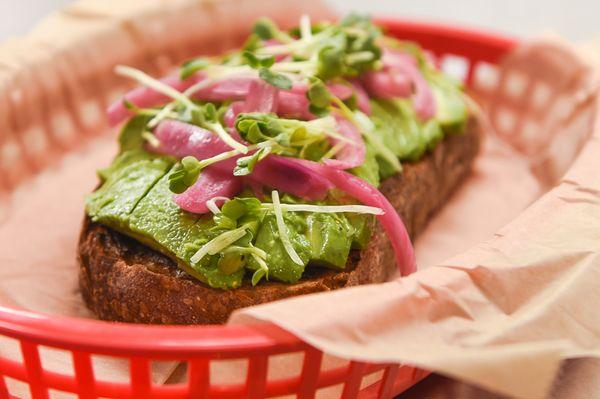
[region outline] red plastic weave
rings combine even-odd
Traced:
[[[32,399],[50,398],[49,390],[68,392],[80,398],[260,398],[290,395],[303,399],[313,398],[320,389],[341,384],[341,398],[390,398],[405,390],[426,376],[427,372],[405,365],[375,364],[352,362],[345,366],[325,371],[321,370],[323,353],[273,325],[250,326],[170,327],[114,324],[91,320],[57,317],[0,307],[0,335],[16,339],[20,344],[23,362],[0,358],[0,399],[10,398],[5,377],[28,383]],[[443,62],[449,56],[463,60],[466,70],[463,77],[467,85],[471,84],[477,70],[482,63],[493,64],[517,43],[513,40],[481,32],[435,24],[393,19],[379,19],[389,34],[400,38],[414,40],[437,56]],[[248,359],[247,381],[236,385],[217,385],[209,380],[210,363],[218,359]],[[118,383],[100,380],[94,374],[91,359],[92,354],[128,359],[130,366],[130,383]],[[150,362],[159,360],[175,360],[187,363],[187,379],[183,384],[154,385],[150,377]],[[273,380],[268,377],[269,356],[298,352],[304,353],[303,365],[299,375],[292,378]],[[72,355],[74,375],[67,375],[42,367],[39,346],[69,351]],[[363,377],[379,371],[381,376],[377,381],[363,388]]]

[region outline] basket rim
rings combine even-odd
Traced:
[[[129,356],[151,356],[158,359],[188,358],[195,353],[218,358],[238,358],[241,350],[247,355],[254,353],[263,355],[303,350],[311,346],[291,333],[271,323],[244,325],[176,326],[148,325],[109,322],[91,319],[53,315],[18,309],[0,305],[0,335],[20,340],[24,339],[55,348],[92,352],[98,354]],[[475,46],[484,51],[477,57],[482,61],[495,63],[500,56],[517,45],[518,39],[505,34],[481,29],[468,28],[427,20],[397,18],[392,16],[374,18],[376,22],[391,34],[402,34],[403,39],[416,40],[443,36],[445,41],[428,41],[424,46],[436,53],[444,53],[450,50],[469,52],[469,46]]]

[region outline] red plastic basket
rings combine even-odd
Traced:
[[[10,398],[6,377],[28,384],[31,396],[36,399],[50,398],[50,390],[69,393],[80,398],[255,398],[290,396],[300,398],[314,398],[322,388],[341,385],[341,398],[390,398],[400,393],[426,376],[428,372],[404,365],[374,364],[352,361],[341,367],[321,371],[323,353],[274,325],[189,327],[114,324],[91,320],[59,317],[0,307],[0,334],[18,341],[21,350],[22,362],[0,357],[0,398]],[[390,35],[416,41],[436,55],[441,62],[449,58],[462,59],[465,67],[463,77],[468,86],[480,64],[494,64],[516,44],[515,40],[486,33],[441,25],[393,19],[379,19]],[[245,382],[233,385],[216,384],[209,379],[211,362],[225,359],[244,359],[248,364]],[[99,355],[124,359],[129,362],[130,382],[120,383],[102,380],[95,375],[92,365],[92,357]],[[187,378],[184,383],[157,385],[152,382],[150,376],[151,361],[173,360],[187,362]],[[299,352],[304,354],[300,374],[292,378],[272,379],[268,376],[269,357],[278,355]],[[74,374],[62,374],[47,368],[41,362],[40,351],[41,346],[66,351],[71,355]],[[365,385],[364,377],[379,373],[375,381]]]

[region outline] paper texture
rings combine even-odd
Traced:
[[[420,272],[408,278],[384,284],[304,297],[251,309],[237,315],[233,322],[272,320],[332,354],[347,358],[411,363],[515,397],[542,398],[548,390],[563,358],[598,354],[600,325],[594,305],[599,300],[600,182],[596,172],[600,166],[599,133],[586,142],[596,123],[597,77],[593,69],[565,44],[543,41],[521,47],[509,58],[495,80],[484,78],[475,87],[475,94],[487,107],[494,129],[488,129],[488,140],[474,167],[473,175],[438,215],[416,245]],[[110,72],[116,63],[132,64],[158,75],[192,54],[219,51],[238,42],[256,16],[267,13],[281,21],[296,20],[302,8],[316,15],[327,15],[320,2],[228,1],[89,1],[79,2],[45,21],[30,36],[0,46],[0,107],[6,111],[0,119],[0,304],[49,313],[90,317],[77,292],[76,244],[83,215],[83,196],[96,185],[95,170],[107,164],[115,152],[114,136],[107,131],[102,111],[124,84]],[[128,378],[127,366],[118,361],[104,359],[94,370],[101,378],[120,381]],[[43,363],[56,372],[72,370],[68,353],[42,352]],[[243,365],[223,364],[219,375],[234,379],[245,373]],[[292,371],[297,359],[285,358],[272,363],[273,374]],[[174,363],[162,363],[152,369],[157,383],[169,377]],[[20,357],[14,343],[0,337],[0,356]],[[510,83],[514,74],[527,78],[520,91]],[[565,177],[560,179],[585,141],[586,147]],[[51,165],[49,169],[22,185],[12,195],[15,185]],[[558,186],[536,201],[558,182]],[[15,393],[27,397],[25,389]]]
[[[451,202],[417,244],[420,261],[435,263],[406,278],[380,285],[358,287],[331,293],[306,296],[243,310],[232,317],[234,323],[262,320],[271,321],[293,332],[318,348],[341,357],[380,362],[392,361],[413,364],[508,395],[521,398],[541,398],[547,395],[562,360],[575,357],[600,357],[600,320],[596,306],[600,298],[600,179],[597,172],[600,167],[600,129],[595,123],[597,79],[593,70],[557,57],[573,52],[559,43],[539,42],[521,48],[503,65],[509,77],[515,67],[519,73],[539,80],[550,86],[553,98],[568,99],[547,108],[554,123],[551,130],[534,131],[528,141],[497,124],[499,135],[519,151],[511,167],[498,161],[492,168],[494,157],[484,155],[478,161],[473,178]],[[573,166],[556,186],[507,225],[494,233],[495,223],[501,223],[512,203],[523,206],[564,170],[583,143],[584,147]],[[436,259],[437,255],[451,255],[453,250],[463,248],[463,237],[487,240],[446,260]],[[526,179],[527,167],[523,168],[514,180],[509,176],[523,161],[540,183]],[[506,107],[502,91],[488,102],[489,107]],[[487,169],[489,179],[471,194],[471,188]],[[513,119],[520,123],[521,113],[533,109],[513,107]],[[551,79],[562,65],[566,75],[553,83]],[[543,113],[539,112],[536,124],[547,129]],[[481,227],[478,238],[468,233]],[[490,110],[493,123],[496,109]],[[595,126],[593,137],[585,141]]]

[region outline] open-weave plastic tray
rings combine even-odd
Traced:
[[[0,398],[10,398],[5,377],[29,384],[31,397],[38,399],[49,398],[49,390],[71,393],[80,398],[259,398],[294,395],[298,398],[312,398],[323,388],[342,384],[341,398],[391,398],[427,376],[427,372],[406,365],[370,364],[354,361],[335,369],[321,370],[323,353],[273,325],[251,326],[170,327],[114,324],[97,321],[59,317],[0,307],[0,334],[18,340],[21,350],[23,362],[0,357]],[[391,35],[416,41],[436,56],[444,67],[460,64],[459,76],[471,87],[480,67],[490,68],[516,44],[513,40],[485,33],[440,25],[387,19],[379,21]],[[225,359],[243,359],[249,363],[245,383],[233,385],[219,385],[209,380],[211,362]],[[129,362],[130,381],[126,383],[109,382],[99,378],[94,374],[91,358],[99,355],[124,359]],[[155,385],[150,378],[151,361],[174,360],[187,362],[187,377],[182,384]],[[270,379],[268,373],[269,357],[298,351],[304,354],[301,372],[296,377],[276,380]],[[0,135],[0,150],[9,145],[22,161],[41,169],[45,166],[29,162],[30,150],[27,146],[26,123],[11,125],[13,135]],[[43,366],[40,356],[40,346],[71,352],[74,375],[61,374]],[[0,192],[8,197],[17,184],[11,171],[0,166]],[[86,125],[79,108],[74,108],[73,115],[67,115],[80,135],[88,134],[94,126]],[[49,128],[35,132],[47,138],[46,142],[52,144],[56,130]],[[364,387],[363,378],[377,372],[380,378]],[[107,101],[107,97],[91,99],[93,106],[103,108]],[[51,148],[58,157],[69,151],[70,145],[63,149]],[[43,109],[52,109],[49,98],[41,98]],[[19,165],[11,164],[12,171]]]

